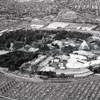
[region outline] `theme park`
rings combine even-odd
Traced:
[[[100,1],[98,0],[35,0],[0,0],[0,100],[100,100]]]

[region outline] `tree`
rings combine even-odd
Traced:
[[[65,78],[67,76],[63,73],[61,73],[60,78]]]
[[[33,54],[35,53],[31,53],[20,51],[13,51],[15,52],[11,52],[4,55],[0,55],[0,60],[1,58],[0,62],[0,66],[5,67],[10,69],[8,70],[19,70],[20,66],[24,63],[29,61],[35,58],[37,58],[38,54],[38,53]]]

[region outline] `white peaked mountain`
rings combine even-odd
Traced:
[[[84,39],[79,48],[81,50],[90,50],[90,48],[85,40]]]

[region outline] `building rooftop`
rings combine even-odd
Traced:
[[[47,28],[54,29],[60,28],[64,28],[69,25],[69,23],[59,22],[54,22],[50,24],[47,26]]]

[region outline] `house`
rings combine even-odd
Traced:
[[[36,52],[40,50],[38,48],[34,48],[32,47],[27,50],[31,52]]]
[[[92,30],[97,28],[97,25],[96,25],[84,24],[86,25],[82,25],[81,30],[91,31]]]
[[[69,25],[69,23],[59,22],[54,22],[50,24],[46,27],[49,29],[53,29],[64,28]]]
[[[46,23],[43,21],[37,18],[36,18],[34,19],[33,19],[30,26],[34,29],[39,29],[45,26]]]
[[[56,69],[53,67],[51,67],[47,65],[48,66],[43,67],[40,71],[44,71],[49,72],[50,71],[54,71]]]
[[[63,42],[59,40],[56,40],[51,43],[54,45],[58,45],[60,48],[63,47]]]
[[[91,51],[80,50],[78,51],[73,51],[74,54],[82,55],[87,57],[90,58],[94,58],[95,57],[95,53],[94,55]]]

